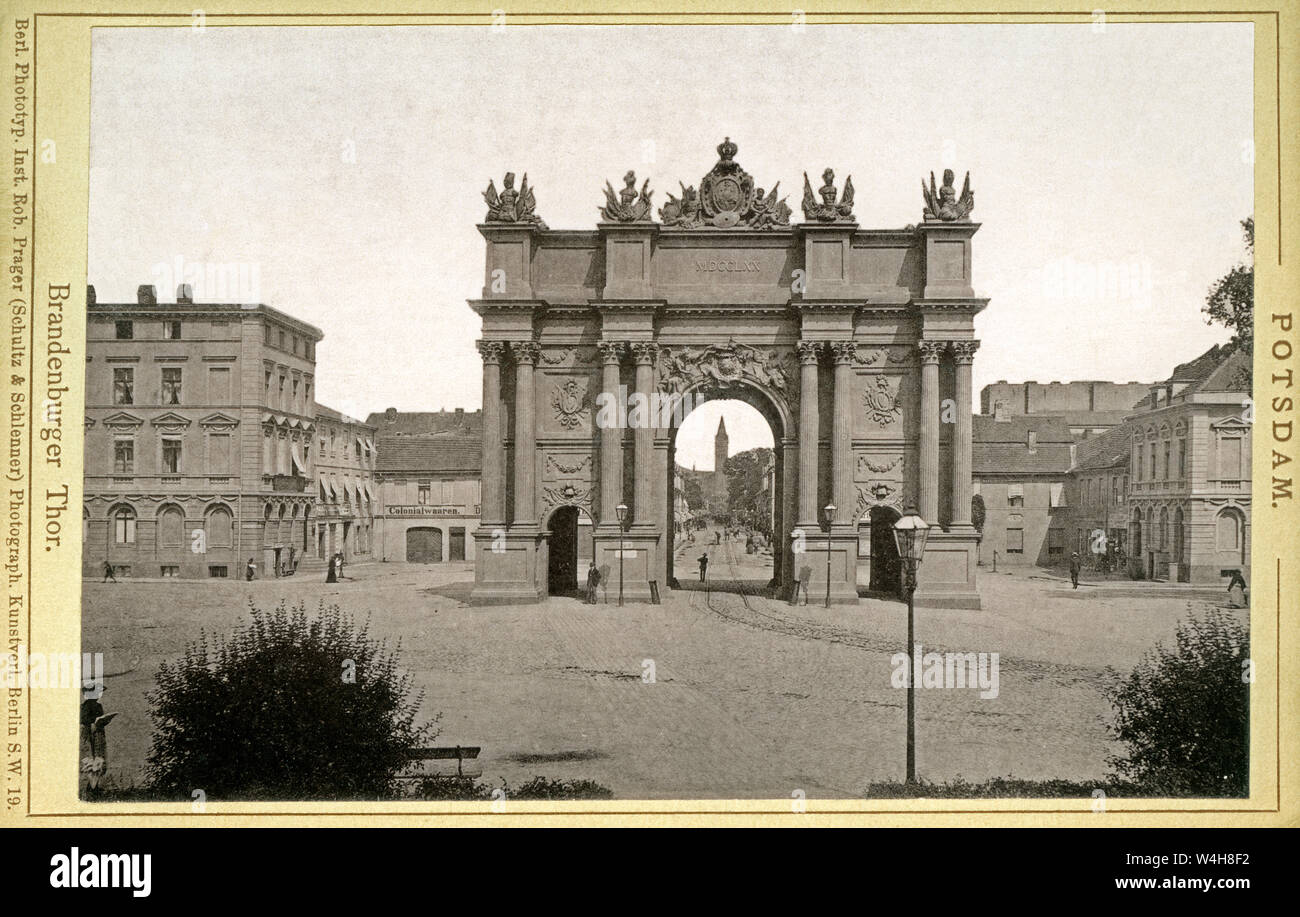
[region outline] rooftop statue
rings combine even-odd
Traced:
[[[929,188],[922,180],[922,189],[925,205],[923,215],[924,221],[968,221],[974,205],[974,196],[970,186],[969,172],[966,173],[963,190],[958,199],[953,184],[955,175],[951,169],[944,169],[942,186],[936,191],[934,173],[931,171]]]
[[[616,194],[611,184],[607,181],[605,191],[607,202],[600,210],[605,220],[612,222],[626,222],[645,221],[650,219],[652,208],[650,197],[652,193],[648,187],[648,178],[644,183],[639,194],[635,188],[636,177],[634,171],[628,171],[624,178],[624,187]]]
[[[698,194],[693,186],[682,185],[683,196],[680,200],[671,195],[660,213],[665,226],[680,228],[734,228],[769,229],[788,225],[791,211],[783,200],[778,200],[776,187],[765,197],[761,188],[756,189],[753,178],[734,161],[738,146],[727,138],[716,148],[720,158],[713,168],[701,181]]]
[[[846,179],[842,198],[837,201],[837,191],[834,184],[834,171],[828,167],[823,174],[823,184],[819,191],[821,200],[819,204],[813,193],[810,181],[805,171],[804,178],[803,212],[807,220],[823,222],[851,221],[853,217],[854,190],[850,176]]]
[[[704,225],[700,213],[698,194],[694,186],[686,186],[679,182],[682,190],[682,196],[680,200],[669,192],[668,201],[660,210],[660,217],[665,226],[672,226],[682,228],[697,228]]]
[[[491,223],[520,223],[534,225],[541,229],[547,229],[546,225],[535,213],[535,200],[533,192],[529,187],[526,172],[523,177],[520,189],[516,191],[514,187],[515,174],[509,171],[504,177],[502,190],[499,195],[492,180],[483,195],[489,209],[484,222]]]

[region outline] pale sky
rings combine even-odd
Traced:
[[[1252,213],[1252,30],[1249,24],[1107,24],[1062,25],[755,27],[505,27],[95,29],[93,47],[89,277],[102,301],[133,301],[138,284],[156,283],[161,301],[173,299],[175,265],[242,265],[249,290],[196,288],[196,298],[227,301],[255,298],[323,328],[316,376],[318,401],[356,417],[391,406],[407,411],[480,406],[479,320],[466,304],[483,282],[482,189],[508,171],[527,172],[542,216],[553,229],[593,229],[604,184],[632,168],[652,185],[656,209],[681,182],[698,185],[725,134],[739,145],[737,160],[765,188],[779,180],[797,216],[802,172],[853,175],[858,223],[871,228],[900,227],[921,219],[920,179],[932,170],[969,171],[976,195],[973,267],[975,290],[992,301],[976,322],[975,390],[995,380],[1154,379],[1228,336],[1199,315],[1209,284],[1243,256],[1238,221]],[[733,453],[772,441],[757,412],[727,413]],[[681,435],[679,461],[711,468],[716,412],[704,436]]]

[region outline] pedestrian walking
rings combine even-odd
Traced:
[[[699,582],[705,582],[709,560],[707,553],[700,555],[698,560],[699,570]]]
[[[111,581],[117,584],[114,568],[110,561],[106,560],[104,561],[103,568],[104,577],[102,581],[104,583]]]
[[[1230,604],[1235,608],[1245,607],[1247,603],[1246,591],[1247,585],[1240,571],[1241,570],[1233,570],[1231,574],[1227,589],[1230,597]]]
[[[586,604],[596,605],[597,589],[601,578],[600,573],[593,559],[590,563],[587,573],[586,586]]]
[[[1074,552],[1072,555],[1069,568],[1073,588],[1077,590],[1081,567],[1081,563],[1078,552]]]
[[[255,566],[254,559],[250,556],[246,568],[246,581],[251,582],[255,576]]]
[[[327,574],[326,583],[338,583],[338,559],[336,554],[330,558],[327,570]]]

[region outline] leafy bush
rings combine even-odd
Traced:
[[[1112,778],[1089,782],[1057,779],[1039,780],[1022,779],[1011,776],[993,778],[978,782],[971,782],[959,776],[949,781],[935,784],[922,779],[911,785],[900,781],[887,781],[870,784],[864,794],[869,799],[902,798],[973,798],[996,799],[1041,798],[1094,798],[1098,790],[1110,797],[1140,797],[1151,795],[1142,787],[1125,781]]]
[[[1127,754],[1108,758],[1110,765],[1126,778],[1151,787],[1157,795],[1177,796],[1238,797],[1249,795],[1249,686],[1244,674],[1250,646],[1246,627],[1218,608],[1203,615],[1192,615],[1177,626],[1175,650],[1156,645],[1125,679],[1113,675],[1106,694],[1116,714],[1109,728],[1113,736],[1127,746]]]
[[[412,695],[411,677],[398,671],[399,646],[392,650],[369,636],[368,622],[360,627],[336,605],[320,607],[310,620],[302,603],[289,610],[282,601],[271,613],[250,604],[251,623],[238,627],[228,639],[205,634],[187,646],[181,660],[160,666],[154,690],[148,694],[155,731],[145,773],[154,792],[188,798],[194,790],[202,790],[208,798],[319,799],[373,799],[392,795],[393,776],[409,763],[410,751],[436,736],[436,722],[415,724],[423,694]]]

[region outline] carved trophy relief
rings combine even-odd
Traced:
[[[564,430],[573,430],[583,423],[583,415],[587,408],[587,387],[581,380],[570,378],[556,385],[552,390],[551,402],[555,419]]]
[[[862,398],[865,415],[868,421],[882,428],[888,427],[899,419],[901,415],[900,395],[902,376],[896,376],[877,374],[865,378]]]

